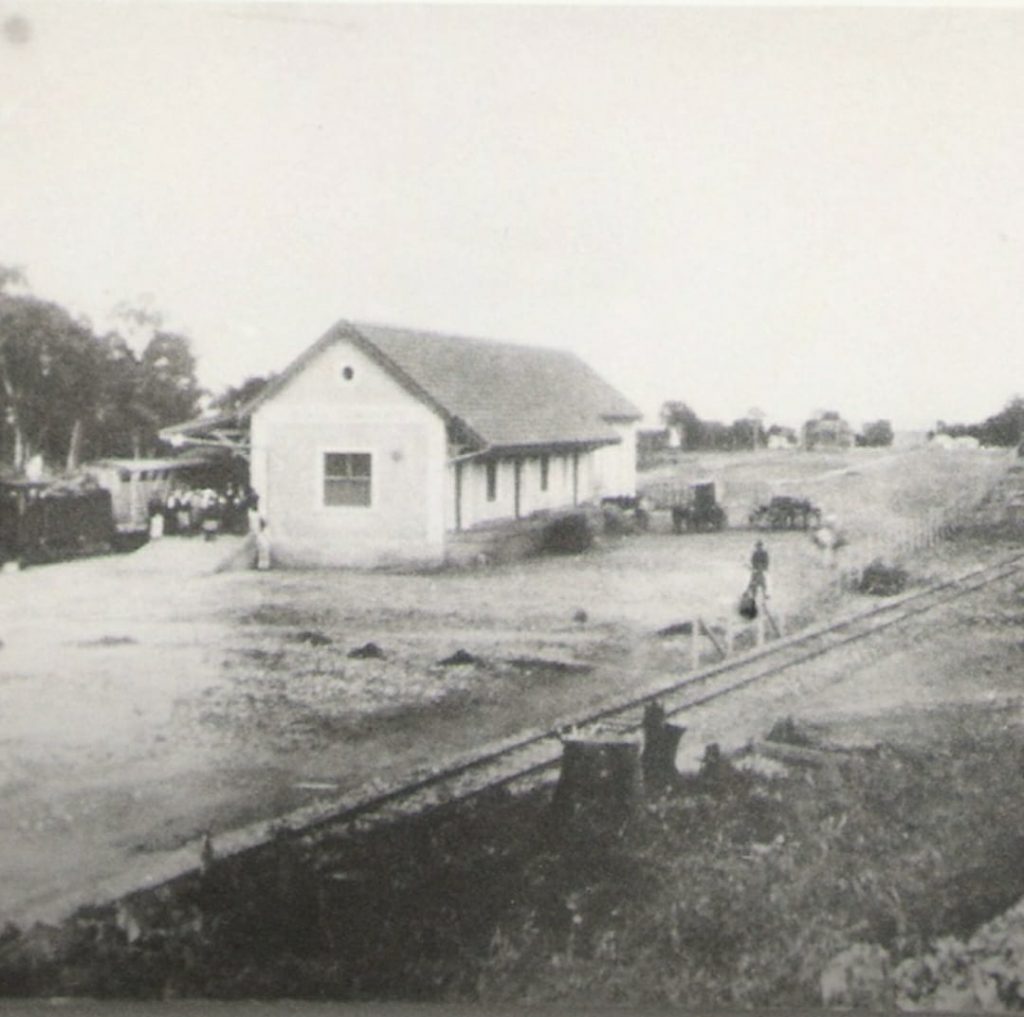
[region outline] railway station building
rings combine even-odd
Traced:
[[[165,429],[162,436],[178,444],[232,443],[249,457],[251,482],[269,531],[274,565],[304,567],[434,563],[444,561],[463,534],[635,493],[637,408],[575,355],[564,351],[341,321],[304,352],[254,399],[231,416],[201,419]]]

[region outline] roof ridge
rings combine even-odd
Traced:
[[[552,443],[602,443],[621,440],[608,421],[640,419],[640,411],[574,350],[471,337],[341,318],[284,369],[273,381],[235,413],[240,419],[250,415],[289,384],[294,377],[334,343],[346,340],[362,350],[406,389],[466,435],[470,443],[488,447]]]
[[[528,350],[566,355],[582,360],[579,354],[565,347],[545,345],[533,342],[526,342],[514,339],[496,339],[454,332],[441,331],[431,328],[425,328],[362,320],[340,319],[334,327],[348,326],[362,334],[362,329],[367,328],[426,338],[477,344],[488,347],[521,350]]]

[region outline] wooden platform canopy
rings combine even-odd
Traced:
[[[201,417],[163,428],[159,433],[160,438],[175,448],[213,448],[228,451],[248,462],[250,458],[250,413],[246,406],[242,410]]]

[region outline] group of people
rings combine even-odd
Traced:
[[[202,534],[206,540],[214,540],[219,532],[245,534],[253,528],[253,518],[257,512],[257,496],[249,489],[230,484],[224,489],[173,489],[163,498],[154,497],[149,503],[150,538],[174,535],[184,536]]]

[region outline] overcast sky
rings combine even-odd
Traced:
[[[0,262],[23,265],[35,290],[99,321],[120,300],[147,300],[193,339],[202,381],[213,388],[281,367],[341,317],[573,348],[650,414],[667,398],[685,399],[703,416],[730,420],[760,406],[771,420],[798,423],[816,408],[837,408],[854,423],[887,416],[903,427],[987,416],[1024,385],[1024,11],[492,7],[38,4],[0,2]]]

